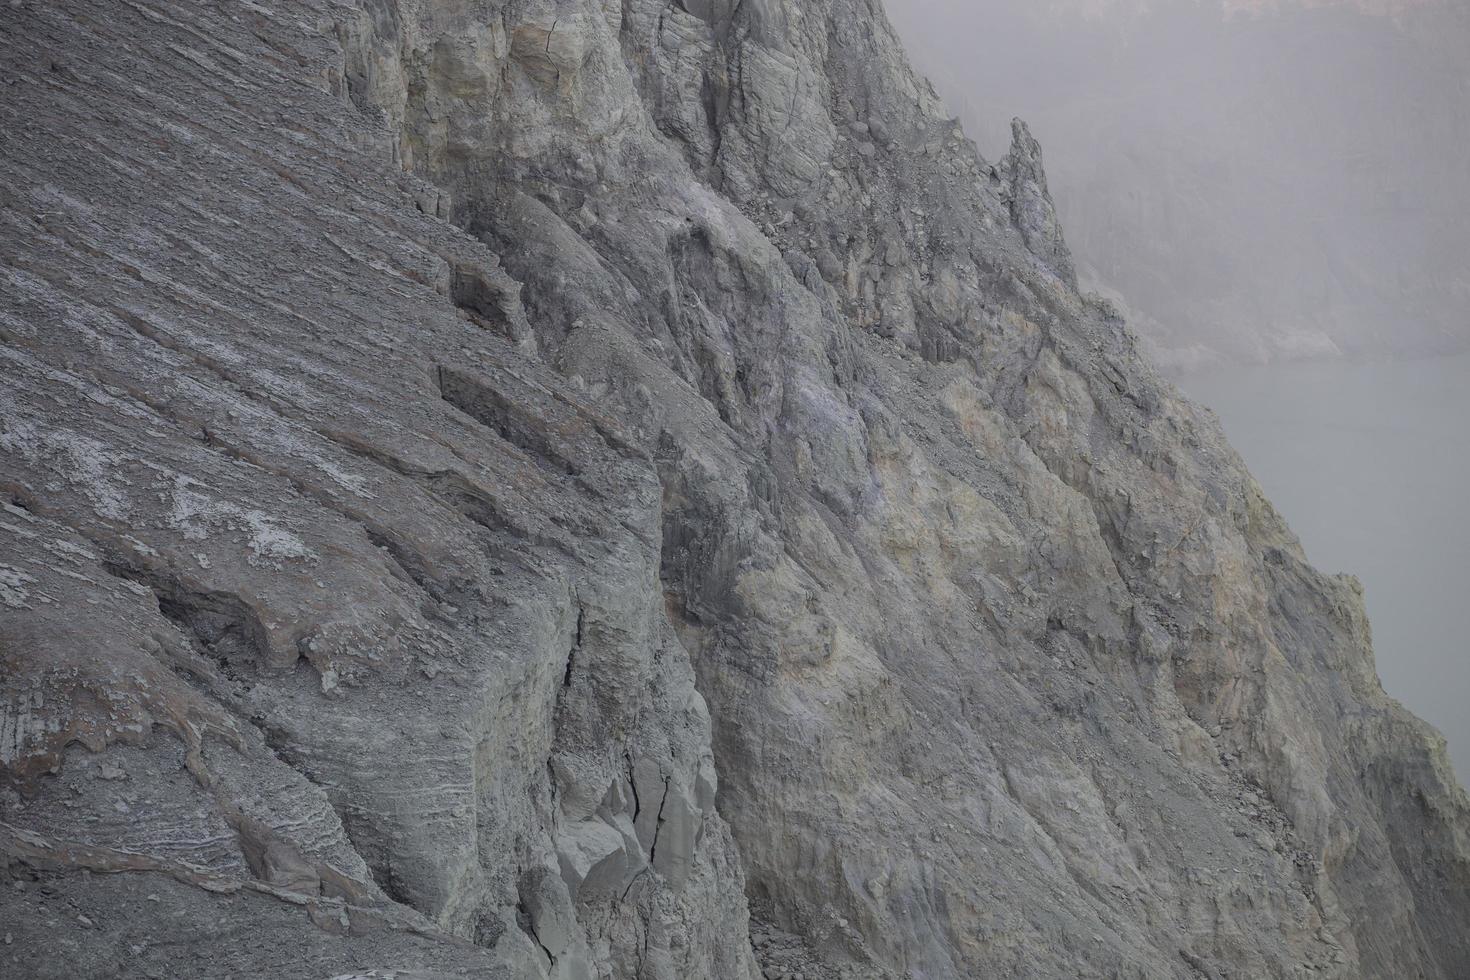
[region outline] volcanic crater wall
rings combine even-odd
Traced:
[[[1456,977],[1470,969],[1470,809],[1435,734],[1382,693],[1357,583],[1316,573],[1211,419],[1157,378],[1113,309],[1078,292],[1035,142],[1019,121],[1005,159],[983,161],[905,60],[877,4],[854,0],[183,2],[24,2],[0,9],[5,91],[0,181],[0,752],[7,964],[24,976],[413,974],[530,977],[1394,976]]]

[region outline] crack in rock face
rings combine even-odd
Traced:
[[[5,976],[365,976],[755,980],[759,977],[1206,976],[1460,977],[1470,973],[1470,809],[1437,736],[1380,690],[1357,583],[1316,572],[1213,422],[1157,377],[1113,307],[1080,294],[1034,138],[1019,120],[1006,157],[987,163],[908,65],[877,4],[856,1],[280,0],[249,4],[22,0],[1,7],[0,194],[0,915]]]

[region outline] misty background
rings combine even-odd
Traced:
[[[1025,117],[1044,149],[1049,181],[1084,287],[1115,299],[1158,361],[1193,398],[1215,409],[1231,439],[1320,568],[1357,574],[1365,583],[1380,673],[1388,690],[1446,733],[1461,778],[1470,777],[1470,649],[1459,607],[1470,590],[1470,528],[1462,504],[1470,478],[1470,56],[1470,4],[1462,0],[886,0],[887,12],[922,69],[990,160],[1006,152],[1011,116]]]
[[[1305,356],[1444,353],[1470,348],[1470,5],[1462,0],[1380,0],[1368,7],[1346,2],[1254,4],[1230,0],[888,0],[887,8],[915,58],[990,160],[1004,154],[1012,115],[1025,118],[1044,147],[1052,190],[1085,285],[1117,290],[1165,366],[1196,367],[1219,361],[1258,362]]]

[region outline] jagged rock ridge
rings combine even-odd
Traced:
[[[20,975],[315,976],[330,973],[535,977],[976,976],[1458,976],[1470,962],[1470,810],[1435,735],[1382,694],[1355,583],[1317,574],[1211,422],[1157,378],[1114,313],[1078,294],[1035,143],[1019,123],[1009,156],[987,164],[909,69],[876,3],[569,0],[44,4],[1,7],[5,71],[0,404],[0,632],[6,966]]]

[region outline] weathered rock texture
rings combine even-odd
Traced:
[[[397,0],[195,3],[28,0],[1,8],[0,409],[0,801],[5,975],[682,977],[1254,976],[1460,977],[1470,971],[1470,810],[1435,735],[1380,691],[1357,587],[1315,572],[1212,423],[1155,377],[1117,316],[1078,295],[1035,143],[1020,123],[1009,156],[986,164],[908,68],[876,2],[860,0]]]

